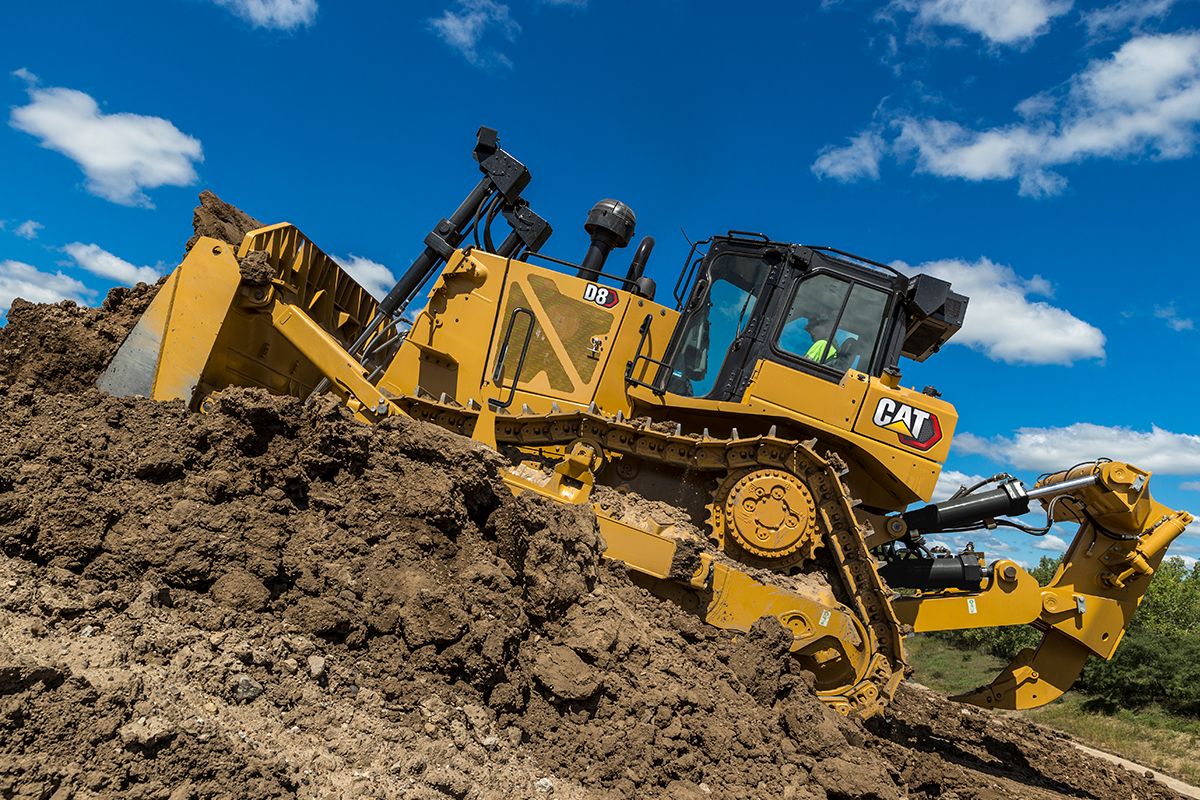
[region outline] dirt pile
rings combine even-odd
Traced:
[[[113,288],[99,308],[81,306],[71,301],[36,306],[22,299],[14,300],[8,312],[9,325],[0,329],[0,378],[9,383],[27,382],[55,393],[77,392],[92,386],[154,296],[161,281],[154,286],[139,284],[132,288]],[[193,216],[194,234],[185,247],[188,252],[200,236],[210,236],[237,245],[249,231],[262,226],[260,222],[206,190],[200,194]]]
[[[93,358],[108,353],[135,318],[127,303],[149,300],[135,291],[105,310],[64,313],[63,306],[23,306],[0,336],[7,355],[0,377],[0,796],[33,798],[382,797],[425,798],[842,798],[1175,797],[1142,777],[1085,757],[1048,733],[906,688],[889,719],[862,724],[838,718],[810,695],[810,678],[786,656],[787,635],[772,621],[738,637],[713,629],[646,593],[600,556],[602,545],[591,511],[512,496],[497,477],[504,460],[486,448],[426,424],[396,418],[372,428],[357,424],[332,400],[307,406],[247,389],[224,392],[212,413],[192,414],[180,404],[108,397],[86,386],[104,365],[70,351],[71,367],[30,345],[49,330],[95,343]]]
[[[781,628],[766,626],[738,643],[644,594],[614,568],[602,568],[595,520],[586,509],[512,497],[497,480],[498,456],[481,447],[420,423],[394,419],[371,430],[351,421],[333,401],[309,407],[254,391],[230,391],[212,414],[193,415],[180,405],[108,398],[95,392],[53,396],[17,383],[0,390],[0,547],[4,552],[4,650],[7,791],[32,783],[102,793],[166,796],[183,786],[201,797],[235,780],[259,797],[335,789],[350,795],[522,796],[550,786],[558,796],[613,796],[686,792],[734,797],[761,790],[787,797],[789,785],[809,782],[807,768],[850,747],[854,731],[809,696],[804,675],[793,671]],[[896,796],[884,762],[861,753],[879,779],[879,797]]]
[[[263,223],[236,207],[223,201],[209,190],[203,190],[199,196],[199,204],[193,211],[193,225],[194,233],[185,246],[185,252],[189,252],[201,236],[208,236],[235,245],[240,245],[246,233],[263,226]]]
[[[0,379],[10,384],[24,383],[59,393],[79,392],[91,388],[130,330],[152,300],[157,287],[139,283],[135,288],[113,288],[99,308],[90,308],[66,301],[51,305],[35,305],[19,298],[13,300],[8,312],[8,324],[0,329]]]

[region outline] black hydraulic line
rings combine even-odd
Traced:
[[[1031,501],[1064,495],[1074,490],[1094,485],[1099,478],[1094,474],[1026,490],[1019,481],[1010,481],[993,490],[962,495],[905,512],[901,516],[909,530],[925,533],[956,532],[978,528],[980,523],[1006,516],[1018,516],[1028,513]],[[1031,533],[1042,529],[1028,529],[1018,524],[1006,522]]]
[[[482,126],[477,133],[477,139],[473,154],[484,175],[449,218],[442,219],[424,239],[425,247],[377,307],[377,312],[347,351],[363,363],[362,353],[368,342],[380,332],[380,326],[405,309],[420,288],[451,255],[464,238],[472,221],[479,218],[489,202],[516,204],[531,178],[529,171],[523,164],[499,147],[498,132]],[[309,400],[323,393],[331,383],[324,377],[309,396]]]
[[[496,217],[500,212],[503,206],[502,202],[495,202],[489,210],[483,224],[483,246],[486,251],[490,253],[495,253],[496,249],[492,238],[491,231],[492,225]]]
[[[636,250],[628,271],[626,277],[626,283],[632,285],[636,285],[638,280],[643,277],[646,265],[655,246],[656,242],[653,236],[646,236],[642,240]]]
[[[481,241],[481,227],[484,223],[485,217],[490,217],[491,212],[500,205],[499,200],[500,196],[494,193],[479,209],[472,222],[469,230],[476,248],[480,248],[485,247]],[[467,238],[464,233],[463,239]]]
[[[990,477],[983,479],[968,487],[963,486],[953,495],[951,499],[973,494],[984,486],[990,484],[1014,479],[1014,476],[1004,473],[999,473]]]
[[[491,176],[485,176],[450,217],[438,224],[430,236],[437,236],[441,241],[429,244],[413,262],[379,306],[379,313],[388,316],[394,313],[400,305],[419,289],[431,272],[445,257],[443,247],[448,245],[451,251],[459,244],[466,225],[474,218],[482,206],[492,195],[494,191]],[[426,242],[431,242],[428,236]]]

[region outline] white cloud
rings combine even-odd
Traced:
[[[494,0],[459,0],[455,9],[445,9],[440,16],[428,20],[428,25],[445,43],[458,52],[470,63],[477,66],[499,65],[511,66],[511,62],[505,55],[494,49],[482,47],[483,41],[492,31],[511,42],[521,30],[519,25],[511,16],[509,7]]]
[[[1192,111],[1200,60],[1200,35],[1194,32],[1139,36],[1125,43],[1108,60],[1091,62],[1076,80],[1073,90],[1079,100],[1094,109],[1140,110],[1153,103],[1161,103],[1169,107],[1181,105]]]
[[[897,0],[892,7],[916,14],[915,22],[918,27],[944,26],[957,27],[976,33],[991,43],[1009,45],[1019,45],[1030,41],[1046,32],[1052,20],[1067,13],[1072,7],[1072,0]]]
[[[315,20],[318,10],[317,0],[212,0],[218,5],[227,8],[258,27],[288,30],[312,24]]]
[[[939,120],[910,118],[901,120],[897,147],[916,156],[918,170],[943,177],[955,177],[973,181],[1018,179],[1022,195],[1037,196],[1059,193],[1066,181],[1050,169],[1096,157],[1112,158],[1147,153],[1159,158],[1180,158],[1192,152],[1200,119],[1200,34],[1166,34],[1138,37],[1127,42],[1110,59],[1094,61],[1072,79],[1067,97],[1055,110],[1014,125],[983,130],[971,130],[956,123]]]
[[[1076,317],[1067,310],[1033,298],[1052,296],[1053,290],[1049,282],[1037,275],[1027,279],[1022,277],[1009,267],[982,258],[974,262],[952,259],[933,261],[912,266],[898,261],[894,266],[909,274],[928,273],[950,282],[955,290],[970,297],[964,327],[949,342],[969,346],[986,354],[992,359],[1010,363],[1066,365],[1078,360],[1105,357],[1105,335],[1096,327]]]
[[[887,150],[887,146],[882,136],[877,131],[865,131],[849,139],[851,143],[842,147],[828,146],[822,149],[810,168],[818,177],[829,178],[842,182],[850,182],[865,178],[878,180],[880,163]]]
[[[377,299],[382,299],[394,286],[397,281],[391,270],[384,265],[369,259],[352,255],[334,258],[347,273]]]
[[[1136,30],[1149,20],[1165,16],[1175,4],[1177,0],[1122,0],[1111,5],[1082,12],[1081,20],[1091,36],[1125,33],[1130,30]]]
[[[63,300],[72,300],[82,304],[87,302],[86,298],[95,294],[81,282],[58,271],[51,273],[44,272],[29,264],[11,260],[0,261],[0,313],[6,312],[14,298],[20,297],[34,303],[51,303]]]
[[[986,476],[970,474],[955,470],[943,470],[940,474],[930,502],[939,502],[947,499],[955,493],[962,486],[970,487],[984,480]]]
[[[1187,491],[1196,491],[1200,492],[1200,481],[1190,481],[1181,483],[1179,489]]]
[[[117,203],[153,207],[143,190],[165,185],[186,186],[198,180],[193,163],[204,160],[200,141],[183,133],[170,122],[162,118],[128,113],[105,114],[91,96],[80,91],[57,87],[40,87],[30,73],[24,71],[31,103],[13,109],[10,119],[12,127],[37,137],[43,147],[60,153],[75,161],[87,176],[87,187],[90,192]]]
[[[1168,327],[1177,332],[1193,330],[1195,326],[1194,321],[1190,318],[1181,317],[1174,303],[1172,302],[1165,306],[1156,306],[1154,312],[1154,316],[1159,319],[1163,320]]]
[[[977,130],[954,121],[907,115],[893,120],[898,132],[887,148],[896,157],[915,159],[916,172],[971,181],[1016,180],[1023,196],[1040,197],[1061,193],[1068,182],[1054,169],[1093,158],[1121,158],[1145,156],[1162,159],[1178,159],[1193,153],[1200,121],[1200,32],[1137,36],[1124,44],[1110,58],[1093,60],[1067,83],[1061,97],[1041,92],[1016,106],[1022,122]],[[856,177],[875,177],[867,171]]]
[[[37,238],[39,231],[45,227],[42,224],[33,220],[26,220],[14,229],[14,234],[22,238],[30,240]]]
[[[957,453],[982,455],[994,461],[1019,469],[1042,472],[1062,469],[1101,457],[1128,462],[1140,468],[1163,474],[1186,475],[1200,475],[1200,435],[1173,432],[1154,426],[1147,432],[1119,426],[1108,426],[1089,423],[1077,423],[1064,427],[1038,428],[1020,428],[1010,437],[1001,436],[986,438],[967,433],[958,433],[954,445]]]
[[[1058,100],[1050,93],[1044,92],[1032,96],[1018,103],[1014,108],[1021,116],[1027,118],[1043,116],[1052,112],[1057,106]]]
[[[78,241],[62,247],[64,251],[82,268],[92,273],[118,282],[125,285],[132,285],[139,282],[154,283],[161,277],[159,271],[147,266],[137,266],[118,257],[95,244],[85,244]]]
[[[1052,533],[1049,533],[1043,536],[1035,538],[1032,547],[1037,550],[1061,553],[1066,550],[1068,543],[1061,537]]]

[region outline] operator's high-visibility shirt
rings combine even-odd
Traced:
[[[829,344],[828,353],[824,353],[829,340],[822,339],[815,342],[809,349],[805,355],[805,359],[820,363],[824,361],[829,361],[836,357],[837,353],[836,346]]]

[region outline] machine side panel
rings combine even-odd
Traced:
[[[678,316],[675,312],[629,293],[546,268],[485,253],[460,251],[452,259],[432,287],[428,304],[418,316],[379,385],[391,395],[413,395],[420,391],[437,398],[443,392],[458,402],[511,399],[516,409],[526,404],[538,411],[548,411],[553,401],[564,407],[586,408],[594,400],[611,413],[630,408],[624,392],[626,364],[633,359],[641,338],[640,327],[648,314],[653,320],[642,352],[652,358],[662,357]],[[494,381],[496,362],[504,357],[500,385]],[[651,366],[642,362],[642,378],[652,378]],[[526,354],[519,377],[516,372],[523,348]],[[509,328],[517,309],[527,309],[533,317],[521,312]],[[516,378],[516,392],[510,391]]]
[[[644,352],[657,359],[664,351],[678,315],[656,304],[632,294],[549,269],[514,261],[510,266],[501,315],[495,325],[486,380],[492,378],[498,360],[503,356],[503,377],[498,395],[505,400],[515,379],[517,390],[513,395],[513,406],[529,405],[536,411],[548,410],[551,402],[585,409],[593,401],[610,413],[630,410],[625,393],[625,365],[634,358],[640,339],[640,327],[647,315],[658,322],[650,326]],[[520,307],[531,311],[535,323],[531,334],[527,315],[522,315],[508,332],[511,318]],[[519,376],[516,372],[527,333],[529,344]]]
[[[595,402],[608,413],[615,413],[618,409],[630,415],[633,408],[626,376],[626,369],[638,355],[645,356],[633,364],[631,378],[643,383],[652,383],[659,370],[657,363],[663,359],[679,319],[679,313],[644,298],[633,298],[618,329],[610,344],[609,362],[600,378],[595,396]]]
[[[867,505],[883,508],[899,507],[932,494],[942,465],[919,453],[861,435],[858,425],[863,409],[871,403],[875,381],[863,373],[849,371],[838,384],[798,371],[773,361],[763,360],[759,364],[744,396],[744,403],[761,405],[784,418],[794,420],[829,438],[845,443],[844,456],[858,463],[866,473],[868,480],[849,479],[856,494]]]
[[[473,399],[479,402],[494,395],[486,381],[485,368],[489,358],[489,349],[479,345],[492,340],[500,301],[506,284],[509,261],[486,253],[457,251],[451,258],[431,288],[426,306],[415,316],[412,326],[379,383],[380,388],[390,395],[417,395],[419,390],[436,397],[443,393],[463,404]]]
[[[861,410],[853,427],[854,431],[909,457],[916,457],[943,464],[948,456],[957,420],[957,412],[951,404],[926,394],[901,387],[892,388],[879,379],[871,379]],[[922,499],[928,499],[928,494],[921,493]]]
[[[628,305],[628,296],[605,287],[604,301],[613,303],[609,307],[584,298],[588,288],[597,285],[539,267],[516,263],[510,270],[502,314],[492,338],[493,370],[504,346],[502,384],[507,388],[515,381],[523,392],[557,398],[586,405],[591,399],[609,353],[609,346]],[[517,308],[528,309],[533,315],[519,318],[510,332],[509,325]],[[529,342],[523,365],[519,363],[522,346],[527,337]]]
[[[743,396],[743,402],[765,402],[787,411],[789,416],[808,423],[819,422],[828,427],[851,431],[867,388],[864,374],[848,371],[839,384],[795,370],[774,361],[761,360],[755,369],[752,379]]]

